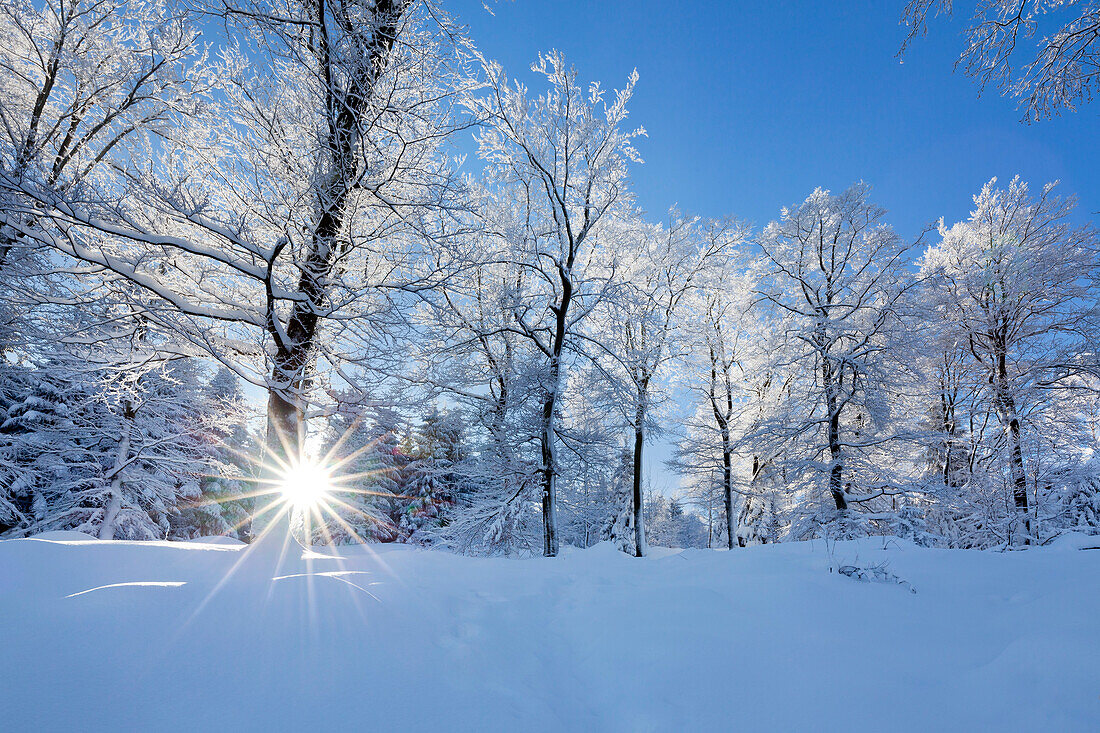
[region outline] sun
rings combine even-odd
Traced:
[[[294,508],[301,510],[312,509],[323,503],[334,489],[332,474],[321,464],[306,460],[290,466],[283,474],[279,486],[283,499]]]

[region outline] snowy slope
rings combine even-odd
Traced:
[[[827,548],[822,542],[780,545],[730,552],[684,550],[638,561],[603,546],[553,559],[468,558],[398,546],[343,548],[338,557],[294,552],[211,543],[127,543],[63,538],[0,541],[0,623],[5,631],[0,676],[0,726],[5,730],[685,730],[902,730],[1097,731],[1100,723],[1100,550],[1076,550],[1074,544],[1015,553],[939,551],[870,539]],[[894,584],[860,582],[828,571],[829,565],[882,563],[919,592]]]

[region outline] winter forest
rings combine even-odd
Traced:
[[[0,256],[3,289],[0,376],[0,531],[9,538],[70,529],[104,539],[252,538],[273,502],[273,476],[312,466],[332,484],[330,501],[293,514],[315,543],[410,542],[474,553],[556,553],[606,540],[640,557],[650,545],[729,548],[818,537],[902,536],[928,547],[973,548],[1041,544],[1069,529],[1100,529],[1098,315],[1100,234],[1076,215],[1075,195],[1047,181],[991,180],[975,194],[968,219],[941,222],[914,242],[897,235],[866,182],[779,203],[769,223],[640,210],[631,194],[631,170],[643,164],[647,131],[629,115],[637,73],[608,86],[589,81],[558,51],[537,54],[530,88],[484,56],[444,7],[425,2],[184,3],[171,0],[20,0],[3,7]],[[670,497],[650,490],[642,456],[655,439],[672,442],[680,490]],[[1039,115],[1066,90],[1040,78],[1029,109]]]
[[[641,191],[650,151],[683,150],[708,120],[740,115],[685,90],[685,109],[700,120],[660,139],[643,114],[647,77],[616,55],[620,76],[600,79],[564,51],[524,46],[516,17],[556,11],[533,0],[5,0],[0,6],[0,616],[19,675],[0,672],[0,703],[18,730],[349,729],[371,719],[382,729],[585,730],[808,729],[1096,730],[1096,559],[1100,521],[1100,217],[1095,176],[1067,186],[1054,158],[1063,119],[1093,131],[1074,156],[1095,156],[1100,55],[1100,3],[1095,0],[915,0],[893,3],[883,28],[868,9],[838,9],[847,47],[886,37],[888,70],[948,41],[956,66],[921,68],[1042,143],[1021,175],[955,163],[923,188],[951,192],[952,217],[931,209],[900,217],[884,204],[899,199],[891,177],[843,174],[774,196],[769,169],[742,183],[770,198],[763,218],[741,193],[717,191],[722,213],[702,215],[681,178]],[[642,2],[601,33],[597,51],[690,57],[699,13],[738,19],[741,9],[691,7],[661,47],[651,48]],[[800,108],[782,69],[739,66],[730,88],[767,87],[779,137],[785,108]],[[473,31],[496,22],[528,63],[505,67]],[[868,685],[857,703],[819,683],[840,677]],[[943,104],[944,130],[963,130],[964,115]],[[889,71],[844,69],[870,88]],[[603,15],[558,18],[564,35]],[[816,33],[805,18],[790,21],[803,41]],[[246,560],[279,556],[280,571]]]

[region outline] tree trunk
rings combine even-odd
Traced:
[[[104,519],[100,527],[99,534],[99,540],[113,540],[117,518],[121,509],[122,501],[115,481],[112,481],[110,499],[105,511]]]
[[[1021,427],[1013,396],[1012,396],[1008,377],[1006,349],[1001,349],[997,355],[996,389],[998,412],[1003,427],[1008,437],[1010,456],[1009,464],[1013,488],[1013,498],[1016,511],[1021,515],[1025,531],[1024,542],[1030,544],[1031,533],[1026,475],[1021,442]]]
[[[642,491],[642,463],[644,443],[644,404],[639,404],[635,417],[633,459],[633,474],[632,478],[635,548],[635,556],[642,557],[648,554],[644,523],[644,511]]]
[[[829,478],[829,489],[838,512],[845,511],[848,507],[843,485],[843,461],[842,448],[840,442],[840,411],[837,404],[835,377],[831,362],[825,357],[822,365],[823,379],[826,395],[826,404],[828,415],[828,444],[831,466]]]
[[[721,431],[723,455],[723,494],[726,517],[727,531],[727,548],[731,550],[735,547],[736,524],[733,505],[732,470],[732,461],[729,431],[724,425]]]
[[[713,482],[713,474],[711,477],[711,481],[708,487],[707,501],[708,515],[708,539],[707,548],[711,549],[713,545],[713,504],[712,500]]]
[[[723,474],[723,496],[726,516],[727,544],[728,549],[734,549],[735,521],[733,515],[732,463],[729,425],[729,417],[733,410],[733,396],[729,385],[728,372],[726,376],[726,385],[724,405],[725,411],[720,410],[716,388],[718,381],[718,358],[713,345],[710,350],[711,371],[709,393],[713,416],[720,431],[722,446]]]
[[[374,19],[377,24],[371,44],[367,48],[367,58],[358,65],[355,76],[347,82],[347,89],[339,90],[332,79],[337,60],[332,58],[325,33],[309,48],[315,56],[319,72],[328,82],[325,103],[329,118],[325,141],[327,178],[317,192],[317,201],[321,204],[300,271],[297,292],[302,298],[295,301],[283,334],[274,322],[268,325],[276,346],[270,381],[267,415],[266,471],[275,471],[279,462],[299,461],[305,436],[304,398],[308,382],[307,371],[313,359],[320,316],[325,305],[329,278],[337,252],[337,241],[344,227],[352,187],[360,176],[358,155],[361,120],[395,39],[397,25],[408,4],[405,0],[379,0],[374,7]],[[323,1],[312,4],[317,28],[324,28],[327,21]],[[255,526],[248,533],[255,537]],[[271,307],[272,318],[278,318]]]
[[[302,418],[302,407],[299,401],[289,399],[279,391],[273,389],[269,394],[267,409],[267,429],[265,441],[265,449],[269,455],[283,461],[293,460],[299,456],[301,444],[304,438],[305,427]]]
[[[124,425],[117,450],[115,464],[113,468],[110,489],[110,499],[106,508],[103,521],[100,526],[98,536],[102,540],[113,540],[118,516],[122,506],[122,497],[121,493],[122,473],[130,456],[130,448],[132,436],[132,426],[135,415],[133,404],[129,399],[123,402],[123,415]]]
[[[542,494],[542,507],[544,538],[544,556],[555,557],[559,551],[556,523],[556,475],[557,471],[556,448],[554,429],[554,417],[557,396],[556,389],[544,399],[540,439],[542,458],[543,489]]]
[[[8,255],[15,242],[14,237],[10,237],[0,227],[0,272],[3,271],[7,262]]]
[[[540,440],[542,457],[543,489],[542,505],[544,536],[544,556],[555,557],[559,551],[556,521],[556,494],[557,454],[555,424],[556,405],[561,391],[561,361],[568,330],[567,314],[572,301],[573,287],[569,267],[558,264],[558,275],[562,290],[558,306],[550,308],[555,316],[555,328],[550,350],[550,382],[543,404],[542,426]]]
[[[274,507],[283,500],[278,494],[278,483],[285,467],[300,457],[301,446],[304,440],[305,430],[300,403],[287,398],[281,390],[269,389],[268,394],[266,435],[263,447],[264,457],[260,469],[260,478],[267,492],[253,499],[252,515],[245,528],[244,537],[248,542],[253,542],[265,533],[274,531],[272,524],[278,522],[288,509]],[[277,357],[272,379],[273,383],[279,383],[274,375],[279,374],[279,365],[287,363]]]
[[[756,494],[758,478],[763,468],[759,455],[754,455],[752,464],[750,482],[750,495],[746,497],[740,513],[739,520],[741,516],[745,516],[750,508],[749,503]],[[746,547],[746,543],[743,537],[739,536],[737,540],[738,547]]]

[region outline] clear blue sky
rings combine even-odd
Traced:
[[[584,80],[600,80],[608,88],[621,88],[633,67],[640,72],[630,123],[645,125],[650,136],[637,144],[646,162],[632,171],[639,203],[656,219],[673,203],[688,213],[712,217],[735,215],[760,226],[777,217],[781,206],[799,203],[817,186],[839,190],[860,179],[874,185],[873,200],[889,210],[887,220],[908,241],[941,215],[950,223],[967,217],[973,196],[992,175],[1005,182],[1018,173],[1035,187],[1058,178],[1062,192],[1078,195],[1080,220],[1100,210],[1100,103],[1041,123],[1022,124],[1016,102],[991,89],[979,96],[977,84],[952,68],[962,44],[961,19],[942,19],[908,51],[902,64],[895,56],[907,30],[897,23],[904,0],[669,2],[646,0],[489,0],[491,15],[479,0],[444,0],[487,56],[501,62],[512,76],[536,83],[528,68],[538,52],[556,48],[564,52]],[[678,479],[662,466],[672,448],[664,439],[647,450],[646,471],[660,491],[674,495]]]
[[[489,0],[492,16],[479,0],[444,0],[486,55],[501,62],[512,76],[534,82],[528,68],[538,52],[557,47],[577,66],[581,78],[620,88],[633,67],[640,73],[630,122],[646,126],[649,136],[638,143],[646,162],[632,171],[640,204],[656,218],[675,202],[686,212],[708,216],[736,215],[760,225],[777,216],[781,206],[800,202],[816,185],[838,190],[861,178],[874,186],[874,200],[891,211],[887,220],[906,238],[913,238],[925,223],[943,216],[950,222],[967,216],[973,194],[993,175],[1005,183],[1017,172],[1033,185],[1060,178],[1063,191],[1078,194],[1084,214],[1100,210],[1100,102],[1050,121],[1023,125],[1015,102],[990,89],[979,98],[977,84],[951,68],[961,46],[961,19],[943,19],[899,61],[895,56],[906,31],[898,22],[903,0],[794,2],[789,0],[743,0],[736,2],[655,2],[651,0]]]

